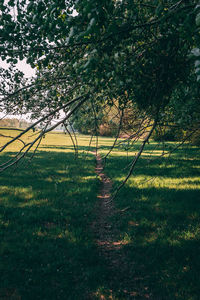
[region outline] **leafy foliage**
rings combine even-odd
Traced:
[[[75,114],[84,103],[88,110],[85,121],[94,124],[93,132],[97,132],[97,123],[89,120],[96,119],[95,114],[99,114],[98,109],[104,107],[113,105],[114,99],[118,101],[121,111],[126,107],[128,102],[132,102],[134,108],[147,115],[152,124],[155,119],[155,128],[159,123],[168,122],[169,110],[174,123],[189,130],[193,130],[199,126],[198,120],[200,111],[199,102],[199,13],[199,5],[197,0],[183,1],[168,0],[142,1],[119,0],[107,1],[88,0],[77,1],[73,0],[65,1],[40,0],[36,2],[25,0],[19,0],[15,6],[14,1],[1,1],[0,28],[1,44],[0,51],[2,59],[12,64],[9,72],[1,69],[1,110],[11,112],[18,110],[22,113],[31,112],[33,118],[42,117],[46,124],[51,121],[49,115],[57,119],[63,106],[66,116],[70,113]],[[36,77],[29,80],[22,79],[23,74],[19,72],[14,67],[17,61],[24,59],[37,70]],[[68,101],[77,96],[87,97],[84,101],[75,107],[75,103],[65,106]],[[91,103],[95,109],[89,109]]]

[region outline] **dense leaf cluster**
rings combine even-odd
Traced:
[[[60,107],[73,96],[88,94],[88,99],[98,110],[103,104],[112,105],[113,99],[117,99],[120,108],[126,106],[127,101],[132,101],[141,110],[146,112],[151,118],[159,120],[165,118],[168,106],[176,121],[185,123],[188,116],[193,120],[193,114],[199,115],[199,85],[198,87],[200,64],[199,35],[200,17],[200,8],[197,0],[169,0],[165,1],[159,0],[150,1],[146,0],[114,0],[110,1],[86,0],[22,0],[16,1],[1,1],[0,8],[0,53],[2,59],[15,65],[18,60],[24,59],[33,67],[37,69],[37,76],[28,83],[21,79],[21,74],[13,69],[8,74],[1,70],[1,82],[10,81],[9,87],[5,82],[1,88],[1,107],[12,110],[19,109],[23,112],[32,112],[34,118],[42,113],[46,114]]]

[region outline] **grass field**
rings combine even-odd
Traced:
[[[95,172],[95,161],[92,154],[87,154],[90,136],[79,136],[79,156],[75,159],[70,139],[63,134],[52,133],[46,136],[34,158],[29,162],[27,158],[17,168],[6,171],[0,175],[0,275],[0,299],[42,299],[70,299],[88,299],[91,294],[93,299],[134,299],[171,300],[175,299],[188,300],[198,300],[200,293],[200,176],[200,152],[198,148],[186,145],[170,156],[160,159],[161,147],[153,142],[148,145],[144,154],[137,165],[134,174],[115,200],[116,212],[111,221],[118,227],[116,240],[125,241],[122,251],[125,258],[124,273],[120,272],[111,280],[112,276],[104,258],[98,252],[91,226],[96,217],[96,205],[99,182]],[[127,155],[122,146],[114,150],[107,161],[105,171],[112,179],[114,188],[122,181],[128,171],[126,167],[139,146],[138,144]],[[101,147],[100,151],[103,156],[114,140],[110,138],[100,138],[99,143]],[[2,161],[13,156],[19,146],[17,142],[8,148],[1,157]],[[128,298],[124,294],[125,289],[132,292]],[[175,144],[167,143],[166,150]],[[8,136],[16,133],[9,131]],[[1,143],[6,142],[1,137]],[[92,146],[93,151],[95,146],[93,141]]]

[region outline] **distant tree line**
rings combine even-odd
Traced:
[[[6,118],[1,120],[0,121],[0,127],[6,127],[11,128],[9,127],[16,128],[26,128],[30,126],[30,123],[23,119],[20,120],[16,118]]]

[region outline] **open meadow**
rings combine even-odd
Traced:
[[[78,136],[79,152],[76,157],[70,138],[62,133],[52,133],[46,135],[33,158],[31,153],[16,166],[0,174],[0,299],[45,300],[113,299],[190,300],[198,300],[200,293],[200,149],[186,144],[170,155],[159,157],[163,154],[162,146],[152,140],[147,146],[130,179],[114,200],[113,211],[108,220],[109,226],[115,228],[112,233],[115,244],[120,246],[111,252],[112,268],[108,263],[108,258],[104,257],[97,244],[93,225],[98,218],[98,203],[101,199],[97,198],[101,184],[95,172],[95,156],[87,150],[91,137],[82,135]],[[128,172],[128,166],[139,147],[139,142],[127,152],[123,144],[115,148],[108,158],[104,170],[105,174],[111,178],[113,191],[122,182]],[[100,137],[99,142],[99,152],[103,158],[115,139]],[[17,150],[20,142],[16,142],[7,148],[0,157],[2,162],[13,157]],[[13,135],[17,132],[10,130],[0,130],[5,136]],[[176,143],[168,142],[165,146],[165,151],[172,149]],[[96,144],[94,139],[89,150],[94,152]],[[0,146],[5,143],[6,138],[0,138]]]

